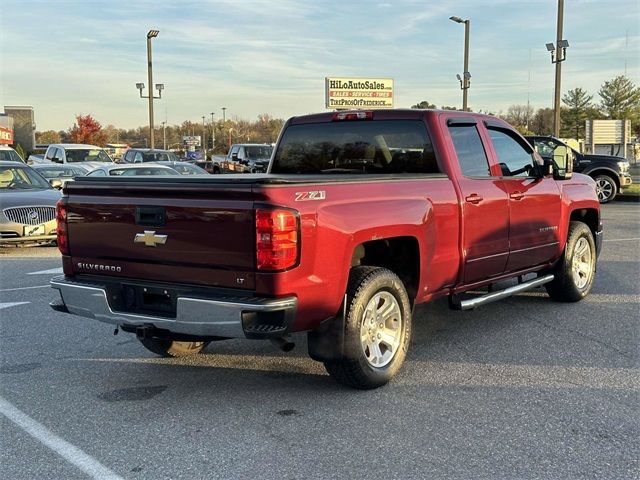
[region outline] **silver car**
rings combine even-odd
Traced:
[[[52,187],[47,180],[29,166],[15,162],[5,161],[0,161],[0,245],[27,243],[49,243],[56,240],[56,231],[55,208],[56,203],[62,196],[60,192]]]

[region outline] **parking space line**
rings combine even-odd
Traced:
[[[9,308],[14,306],[25,305],[23,304],[28,304],[31,302],[6,302],[4,303],[0,302],[0,310],[5,308]]]
[[[614,239],[605,239],[602,241],[607,242],[613,242],[632,241],[636,241],[640,240],[640,237],[634,237],[636,238],[632,238]]]
[[[109,480],[122,480],[124,479],[103,465],[95,459],[78,448],[61,438],[2,398],[0,396],[0,413],[28,434],[78,468],[94,479]]]
[[[49,274],[60,274],[64,273],[62,267],[59,267],[51,269],[38,271],[33,272],[29,272],[28,275]]]
[[[32,286],[24,287],[20,287],[5,289],[0,289],[0,292],[5,292],[23,290],[31,289],[46,288],[50,288],[52,287],[48,284],[46,285]]]

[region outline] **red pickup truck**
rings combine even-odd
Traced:
[[[329,112],[292,118],[284,126],[266,174],[160,178],[82,178],[68,185],[57,209],[58,232],[64,275],[50,282],[62,297],[51,305],[56,310],[99,320],[136,335],[145,347],[159,355],[197,354],[210,341],[232,338],[271,339],[285,349],[292,347],[289,333],[308,332],[308,351],[338,382],[358,388],[373,388],[386,384],[401,367],[410,343],[413,306],[447,296],[453,309],[469,309],[543,284],[554,300],[572,302],[582,299],[592,288],[603,233],[594,181],[586,175],[572,174],[566,151],[554,152],[554,159],[543,160],[523,137],[504,121],[485,115],[453,111],[419,110]],[[495,283],[512,278],[519,282],[497,291]],[[470,293],[488,285],[487,294]]]

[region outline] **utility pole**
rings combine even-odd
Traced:
[[[557,28],[556,43],[556,59],[555,82],[554,105],[554,136],[559,138],[560,132],[560,107],[561,85],[561,62],[565,59],[559,60],[559,54],[560,44],[563,40],[563,14],[564,0],[558,0]]]
[[[164,121],[162,122],[163,130],[163,150],[165,150],[167,149],[166,138],[166,121]]]
[[[222,109],[223,115],[223,123],[226,122],[226,110],[227,108],[225,107],[220,108]]]
[[[211,136],[212,148],[212,152],[216,151],[215,150],[215,132],[214,117],[215,113],[213,112],[211,112]]]

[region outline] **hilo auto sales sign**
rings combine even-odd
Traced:
[[[393,79],[385,78],[356,78],[334,77],[325,77],[325,88],[326,108],[331,109],[378,109],[393,108],[393,88],[394,84]]]

